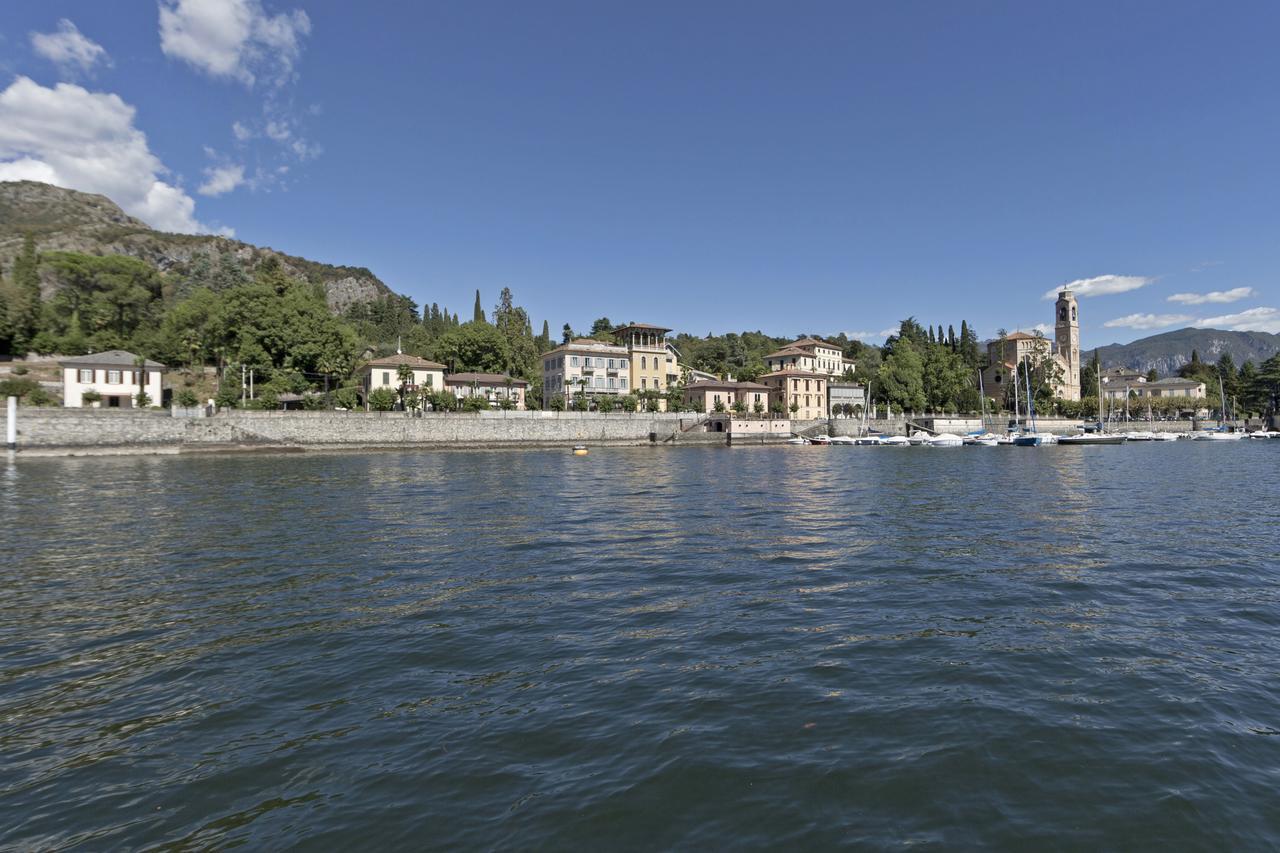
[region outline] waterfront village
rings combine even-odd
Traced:
[[[643,323],[632,323],[611,329],[607,339],[575,336],[541,356],[541,408],[602,412],[635,410],[719,413],[803,421],[891,413],[890,406],[872,400],[853,360],[845,355],[840,344],[813,337],[797,339],[764,356],[765,371],[749,380],[705,372],[683,364],[680,352],[668,338],[671,328]],[[447,408],[522,410],[530,407],[529,381],[506,374],[449,370],[445,364],[415,355],[399,353],[367,359],[355,369],[356,407],[368,410],[428,410],[441,407],[440,394],[450,395],[459,402]],[[1062,290],[1055,305],[1055,338],[1018,331],[988,342],[980,373],[974,380],[988,399],[1002,399],[1021,365],[1037,365],[1037,381],[1050,383],[1052,396],[1069,402],[1082,400],[1078,303],[1072,291]],[[64,407],[126,408],[158,402],[176,404],[165,365],[120,349],[60,359]],[[1180,378],[1152,379],[1137,372],[1113,369],[1103,375],[1103,397],[1109,401],[1173,397],[1196,400],[1207,396],[1204,382]],[[303,393],[276,393],[272,402],[282,410],[306,408],[310,395]],[[241,381],[242,402],[256,398],[251,374]]]

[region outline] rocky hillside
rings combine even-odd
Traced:
[[[1190,361],[1192,350],[1197,351],[1202,362],[1216,362],[1223,353],[1229,353],[1237,367],[1248,361],[1258,364],[1280,351],[1280,335],[1261,332],[1242,332],[1207,329],[1186,328],[1140,339],[1128,344],[1114,344],[1098,348],[1101,363],[1106,367],[1122,367],[1146,372],[1154,368],[1161,376],[1175,375],[1179,367]]]
[[[91,254],[124,254],[144,260],[165,272],[183,275],[194,263],[207,261],[215,266],[230,257],[249,273],[273,255],[290,275],[324,285],[329,307],[339,313],[351,304],[371,301],[392,291],[366,268],[328,265],[223,237],[162,233],[129,216],[105,196],[89,194],[32,181],[0,182],[0,266],[9,271],[27,233],[34,235],[40,251],[76,251]]]

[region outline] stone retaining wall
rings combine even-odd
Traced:
[[[659,413],[497,412],[467,413],[424,413],[414,418],[403,413],[226,411],[209,418],[174,418],[168,412],[42,408],[20,408],[18,415],[18,449],[169,450],[195,450],[220,446],[389,447],[406,445],[443,446],[492,446],[576,444],[723,443],[726,436],[697,429],[683,431],[698,421],[700,416]]]

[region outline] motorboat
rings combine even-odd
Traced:
[[[958,447],[963,446],[964,440],[961,436],[949,433],[941,433],[927,440],[928,446],[933,447]]]
[[[786,443],[790,445],[805,445],[809,443],[808,440],[802,437],[796,436],[788,439]]]
[[[911,444],[910,440],[905,436],[894,435],[882,437],[879,442],[880,444],[886,446],[905,447]]]
[[[820,434],[810,437],[810,444],[827,446],[831,444],[831,438],[824,434]]]
[[[857,441],[853,436],[834,436],[830,438],[830,444],[834,445],[849,446],[856,445]]]
[[[1128,441],[1155,441],[1153,432],[1141,430],[1136,430],[1123,434]]]
[[[1014,446],[1025,447],[1041,447],[1044,443],[1044,436],[1035,432],[1027,432],[1013,436],[1012,443]]]
[[[1129,440],[1128,436],[1121,434],[1089,433],[1082,433],[1073,435],[1058,437],[1058,443],[1064,445],[1115,445],[1122,444]]]
[[[1250,439],[1280,439],[1280,431],[1272,431],[1264,429],[1247,434]]]
[[[964,443],[968,446],[996,446],[999,444],[1000,436],[987,432],[985,433],[972,434],[964,438]]]
[[[1246,434],[1242,432],[1231,432],[1219,429],[1202,430],[1194,435],[1194,440],[1201,441],[1233,441],[1240,440],[1246,437]]]
[[[883,443],[882,437],[878,435],[869,435],[859,437],[854,440],[854,444],[858,446],[877,446]]]
[[[1152,433],[1153,441],[1177,441],[1180,437],[1178,433],[1163,431]]]
[[[908,443],[912,446],[921,446],[929,443],[931,437],[928,432],[920,431],[916,431],[907,438]]]

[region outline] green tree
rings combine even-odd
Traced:
[[[924,385],[924,363],[911,336],[904,334],[897,337],[890,353],[885,359],[878,376],[878,386],[884,399],[904,410],[922,411],[926,404]],[[903,321],[904,326],[910,321]]]
[[[36,336],[41,330],[42,303],[38,270],[39,261],[33,235],[27,234],[24,238],[22,249],[15,259],[13,267],[13,283],[8,302],[8,323],[14,354],[24,354],[30,350]]]
[[[497,373],[505,372],[511,362],[511,350],[507,340],[498,329],[484,322],[470,322],[446,333],[435,345],[435,358],[448,366],[451,372],[464,372],[471,371]]]
[[[387,387],[380,387],[371,391],[368,396],[368,403],[371,409],[375,411],[391,411],[396,404],[397,396],[393,390]]]
[[[608,343],[612,343],[614,339],[612,333],[613,325],[607,316],[594,320],[588,337]]]
[[[473,322],[481,324],[486,322],[479,289],[475,291],[475,299],[473,311]]]

